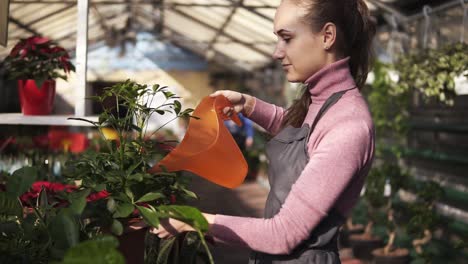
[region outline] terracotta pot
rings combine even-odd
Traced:
[[[54,100],[55,96],[56,84],[55,80],[46,80],[39,89],[34,80],[29,79],[27,80],[18,80],[18,89],[21,107],[22,113],[25,115],[48,115],[52,112]]]
[[[357,258],[370,261],[373,258],[372,253],[373,250],[383,247],[383,241],[379,238],[371,238],[366,236],[360,235],[351,235],[349,241],[353,251],[353,255]]]
[[[384,255],[382,247],[373,251],[372,252],[373,257],[374,261],[375,264],[408,264],[410,261],[409,251],[406,249],[397,249],[392,252],[388,255]]]

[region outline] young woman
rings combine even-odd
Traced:
[[[337,239],[339,227],[355,205],[374,156],[374,128],[368,108],[359,90],[364,84],[371,65],[371,44],[375,30],[364,0],[283,0],[277,11],[274,22],[274,30],[279,39],[273,57],[280,61],[289,81],[303,83],[307,86],[302,96],[287,110],[247,95],[232,91],[218,91],[210,96],[225,95],[235,106],[224,111],[229,114],[241,112],[275,136],[266,146],[266,152],[270,161],[269,176],[271,188],[265,208],[265,218],[260,219],[220,215],[204,214],[210,225],[209,233],[218,241],[252,249],[251,263],[340,263],[337,247]],[[189,231],[192,227],[173,219],[169,219],[170,228],[166,225],[151,231],[161,237],[171,236],[178,232]]]

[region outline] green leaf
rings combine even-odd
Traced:
[[[144,195],[138,200],[137,199],[136,203],[145,202],[147,202],[162,198],[166,197],[165,196],[164,194],[155,192],[151,192]]]
[[[133,193],[129,188],[125,188],[125,194],[130,198],[132,202],[134,201],[134,197]]]
[[[166,239],[161,241],[161,244],[160,249],[156,263],[157,264],[167,264],[169,259],[170,254],[177,237],[171,237],[173,238]]]
[[[116,207],[115,213],[113,215],[114,218],[123,218],[127,217],[132,213],[134,209],[134,205],[130,203],[118,203]]]
[[[73,120],[80,121],[91,124],[95,126],[98,126],[99,122],[95,122],[87,119],[81,118],[75,118],[69,117],[71,118],[67,118],[67,120]]]
[[[7,193],[3,192],[0,192],[0,215],[5,216],[15,216],[22,217],[22,209],[21,205],[17,199],[10,197]]]
[[[44,83],[48,78],[48,76],[46,75],[38,75],[35,79],[36,85],[39,90],[43,87],[42,86]]]
[[[201,245],[201,241],[198,236],[199,235],[195,232],[187,232],[185,235],[183,243],[183,250],[181,250],[180,259],[179,263],[196,263],[196,259],[197,257],[198,251]]]
[[[114,219],[111,226],[111,232],[114,234],[119,236],[122,235],[123,231],[123,226],[121,222],[119,220],[115,219]]]
[[[38,207],[45,208],[47,208],[49,204],[48,202],[47,191],[46,191],[44,186],[42,186],[39,194],[38,201]]]
[[[56,248],[62,249],[66,249],[79,243],[79,234],[78,225],[71,216],[66,210],[62,210],[56,217],[54,217],[49,226],[49,232],[53,241],[55,241]]]
[[[116,238],[111,236],[106,236],[86,241],[79,244],[68,250],[66,253],[62,263],[65,264],[72,264],[95,263],[118,264],[125,264],[125,259],[117,249],[118,245],[118,242]]]
[[[102,191],[106,189],[106,184],[98,184],[94,186],[93,189],[97,192],[98,192]]]
[[[116,205],[117,205],[114,198],[113,199],[112,197],[108,199],[106,206],[108,211],[112,213],[116,211]]]
[[[156,212],[154,208],[150,207],[151,208],[147,208],[142,206],[136,206],[146,223],[154,227],[158,227],[159,225],[159,217],[158,212]]]
[[[197,229],[203,232],[208,232],[209,225],[207,221],[200,211],[196,208],[188,206],[172,205],[168,206],[159,206],[158,209],[166,213],[171,217],[182,221],[187,223]]]
[[[85,208],[87,203],[86,197],[89,195],[91,190],[90,189],[86,189],[77,193],[75,193],[70,201],[70,207],[71,212],[77,215],[81,215]]]
[[[36,180],[38,175],[37,169],[30,167],[23,167],[23,168],[16,170],[8,179],[6,186],[7,193],[12,197],[18,197],[27,191]]]
[[[198,197],[194,192],[190,191],[185,188],[182,188],[182,191],[188,196],[195,199],[198,199]]]

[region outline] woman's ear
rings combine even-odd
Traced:
[[[322,30],[322,34],[323,48],[326,50],[330,50],[333,46],[335,42],[337,33],[336,25],[333,23],[329,22],[325,24]]]

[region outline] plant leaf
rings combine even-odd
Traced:
[[[22,215],[22,209],[21,205],[18,200],[15,199],[11,197],[6,193],[4,192],[0,192],[0,215],[7,216],[16,216],[21,217]]]
[[[167,206],[160,206],[157,208],[163,211],[163,212],[168,213],[170,217],[174,218],[187,223],[197,229],[203,232],[208,232],[209,225],[207,221],[200,211],[196,208],[188,206],[172,205]]]
[[[23,168],[16,170],[9,178],[6,184],[6,188],[7,192],[11,197],[15,198],[20,196],[27,191],[36,180],[38,175],[37,169],[30,167],[23,167]]]
[[[151,192],[144,195],[138,200],[137,199],[136,203],[145,202],[149,202],[157,199],[164,198],[165,196],[164,194],[155,192]]]
[[[114,214],[113,215],[114,218],[123,218],[127,217],[132,213],[134,209],[134,205],[130,203],[117,203]]]
[[[115,219],[114,219],[111,226],[111,232],[114,234],[119,236],[122,235],[123,231],[123,226],[121,222],[119,220]]]
[[[172,248],[176,240],[176,237],[171,237],[173,238],[166,239],[161,241],[160,249],[156,263],[157,264],[167,264],[169,259],[170,254],[172,250]]]
[[[81,215],[85,208],[87,203],[86,197],[89,195],[91,190],[89,189],[85,189],[87,190],[84,190],[74,194],[74,196],[70,201],[70,207],[71,212],[77,215]]]
[[[159,217],[158,213],[153,209],[155,208],[148,208],[141,206],[136,206],[146,223],[154,227],[158,227],[159,225]]]
[[[94,263],[124,264],[125,264],[125,260],[121,253],[117,250],[118,242],[116,238],[111,236],[104,236],[106,237],[101,237],[91,240],[85,241],[73,247],[67,251],[63,260],[62,264]]]

